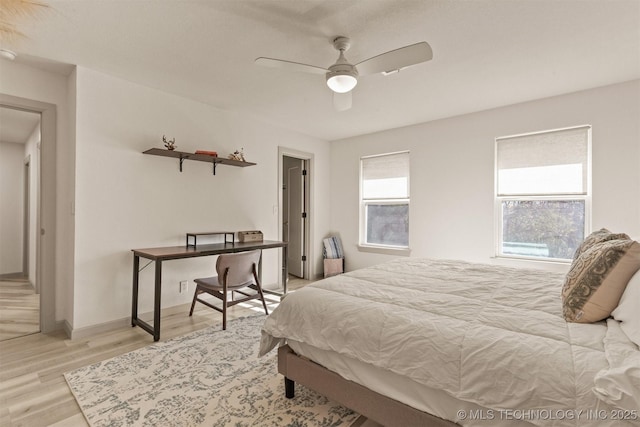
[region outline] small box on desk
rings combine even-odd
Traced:
[[[263,234],[261,231],[257,230],[252,230],[254,231],[239,231],[238,234],[238,238],[239,242],[256,242],[263,241]]]

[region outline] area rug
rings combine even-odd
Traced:
[[[277,373],[276,351],[262,358],[257,357],[261,327],[265,316],[252,316],[228,322],[227,331],[221,331],[219,325],[164,342],[155,343],[141,349],[95,364],[66,373],[65,378],[90,425],[95,426],[268,426],[312,427],[319,426],[349,426],[358,418],[357,414],[302,386],[296,387],[296,396],[292,400],[284,397],[283,377]]]

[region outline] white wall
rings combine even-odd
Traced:
[[[5,142],[0,142],[0,274],[18,273],[23,271],[23,249],[24,199],[24,144]]]
[[[505,107],[332,142],[331,151],[331,229],[340,233],[345,247],[347,269],[351,270],[388,260],[392,256],[361,252],[357,250],[358,234],[359,160],[360,156],[404,150],[411,150],[411,178],[410,236],[411,256],[458,259],[480,262],[494,262],[494,219],[493,215],[494,173],[494,141],[496,137],[586,124],[592,125],[593,159],[593,194],[592,225],[594,230],[603,227],[633,235],[640,235],[640,80]],[[557,266],[537,262],[510,263],[529,267],[567,269],[565,265]]]
[[[73,330],[130,317],[131,306],[132,256],[131,249],[184,244],[186,232],[261,229],[266,239],[278,240],[278,213],[273,210],[278,203],[278,145],[314,154],[316,183],[315,245],[319,247],[329,224],[328,184],[321,179],[329,175],[330,143],[283,130],[242,115],[229,113],[201,103],[175,96],[79,67],[76,82],[76,165],[74,305]],[[186,303],[193,297],[193,278],[214,274],[214,257],[164,262],[162,307]],[[181,174],[177,159],[146,155],[141,152],[153,147],[163,148],[162,135],[170,139],[175,138],[178,150],[192,152],[198,149],[215,150],[224,157],[243,146],[247,161],[256,162],[257,166],[242,168],[219,165],[215,177],[210,164],[185,160]],[[277,282],[279,274],[277,250],[264,251],[263,280],[267,287]],[[152,306],[152,268],[142,271],[140,312],[150,311]],[[180,280],[190,280],[190,290],[185,294],[177,293]]]

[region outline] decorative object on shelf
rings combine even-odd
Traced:
[[[256,242],[263,241],[263,234],[261,231],[257,230],[253,230],[249,231],[239,231],[238,234],[238,238],[239,242]]]
[[[165,147],[169,150],[175,150],[176,147],[177,149],[177,145],[175,145],[175,138],[171,139],[173,140],[167,141],[167,140],[164,134],[163,136],[163,140]]]
[[[237,150],[233,153],[229,155],[229,159],[234,160],[245,162],[246,161],[244,156],[243,149],[242,147],[240,150]]]
[[[202,150],[197,150],[196,149],[195,154],[199,154],[208,155],[213,157],[217,157],[218,155],[216,151]]]

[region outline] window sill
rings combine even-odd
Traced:
[[[532,258],[516,257],[494,256],[490,259],[496,264],[510,267],[539,269],[558,272],[562,273],[566,273],[570,267],[571,263],[570,261],[544,260]]]
[[[499,255],[495,255],[493,258],[501,260],[505,260],[524,261],[529,262],[550,264],[569,265],[572,263],[572,260],[559,259],[555,258],[548,258],[548,259],[537,257],[517,256]]]
[[[388,255],[401,256],[410,256],[411,248],[399,248],[387,247],[368,245],[361,245],[357,245],[358,251],[363,252],[376,253]]]

